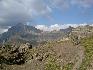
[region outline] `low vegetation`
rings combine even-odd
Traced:
[[[45,67],[45,70],[61,70],[61,68],[59,64],[57,64],[55,58],[48,58],[48,62],[47,60]]]
[[[23,70],[31,70],[29,69],[36,70],[64,70],[84,70],[93,69],[92,67],[93,67],[91,63],[93,62],[93,36],[91,37],[87,37],[80,40],[79,39],[79,44],[73,45],[74,44],[70,41],[59,41],[47,42],[42,44],[42,43],[36,47],[32,47],[31,45],[27,43],[28,44],[14,45],[6,44],[1,47],[3,48],[0,48],[0,69],[3,70],[11,70],[11,68],[14,68],[14,70],[20,70],[21,67],[22,69]],[[84,58],[82,59],[83,56],[80,56],[82,53],[84,49]],[[78,41],[76,39],[76,38],[72,40]],[[81,46],[83,46],[83,49],[81,49]],[[80,65],[77,65],[78,64]]]
[[[73,63],[69,63],[63,66],[63,70],[72,70],[74,65]]]
[[[91,37],[82,39],[81,42],[82,46],[83,45],[85,49],[85,58],[84,58],[80,68],[79,70],[87,70],[92,67],[91,63],[93,60],[93,36]]]

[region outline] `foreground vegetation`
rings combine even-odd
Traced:
[[[80,68],[79,70],[87,70],[92,68],[93,69],[91,64],[93,60],[93,36],[91,37],[85,38],[81,40],[82,47],[83,45],[85,49],[85,58],[84,58]]]
[[[72,69],[74,65],[75,60],[71,60],[74,59],[75,55],[77,55],[78,50],[76,46],[75,48],[72,43],[68,41],[62,42],[64,41],[56,41],[54,42],[48,42],[42,45],[42,44],[36,47],[31,48],[21,52],[19,51],[20,47],[19,45],[19,48],[17,48],[13,49],[12,46],[13,45],[7,45],[0,50],[1,51],[0,55],[1,53],[0,58],[0,66],[1,70],[20,70],[20,67],[23,70],[72,70]],[[24,46],[24,45],[25,44],[21,45]],[[15,47],[17,46],[18,47],[16,44]],[[75,53],[77,54],[74,54]]]
[[[36,47],[32,47],[31,44],[29,48],[29,44],[15,45],[10,45],[6,44],[1,48],[0,49],[0,70],[21,70],[19,69],[26,70],[88,70],[93,69],[93,63],[92,65],[93,59],[93,36],[91,37],[87,37],[80,40],[78,41],[81,42],[77,45],[74,44],[70,41],[58,41],[48,42],[44,44],[41,44]],[[82,53],[84,49],[84,55]],[[23,48],[24,46],[28,48]],[[80,48],[83,46],[83,49]],[[79,56],[82,54],[83,56]],[[85,56],[84,57],[84,58],[81,57]],[[17,48],[14,48],[15,47]],[[23,51],[20,51],[21,50]],[[80,61],[81,60],[83,61]],[[80,65],[77,65],[78,64]]]

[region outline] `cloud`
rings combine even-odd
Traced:
[[[72,4],[78,5],[79,7],[86,8],[91,8],[93,5],[93,0],[72,0]]]
[[[70,7],[72,6],[70,5],[75,5],[85,7],[89,7],[93,6],[93,1],[91,0],[45,0],[47,1],[43,0],[0,0],[0,26],[5,26],[3,25],[9,26],[13,25],[17,23],[24,23],[32,20],[36,18],[35,17],[39,16],[48,17],[51,15],[49,14],[53,12],[53,8],[62,9],[66,9]]]
[[[7,26],[0,26],[0,33],[1,35],[4,31],[5,32],[9,30],[7,29],[11,27]]]
[[[0,3],[0,25],[11,25],[9,26],[16,24],[14,23],[19,23],[20,22],[24,23],[31,20],[33,18],[37,16],[41,16],[46,15],[52,11],[50,7],[43,2],[43,0],[1,0]]]
[[[53,17],[50,17],[52,12],[53,12],[53,10],[54,8],[59,9],[66,9],[71,7],[71,5],[75,5],[86,8],[89,8],[93,6],[93,0],[0,0],[0,26],[10,26],[14,25],[18,23],[25,23],[31,21],[37,17],[40,16],[49,18],[49,19]],[[58,28],[58,24],[57,26],[50,26],[54,29],[55,28]],[[2,29],[4,29],[3,27]]]
[[[48,26],[44,25],[36,25],[35,27],[38,29],[45,31],[51,31],[56,30],[57,31],[61,29],[65,29],[69,27],[70,26],[75,28],[79,26],[84,26],[88,24],[86,23],[82,23],[84,24],[56,24]]]
[[[55,25],[46,26],[48,25],[36,25],[35,27],[38,29],[45,31],[50,31],[57,30],[57,31],[63,27],[57,24],[53,24]]]
[[[45,25],[36,25],[35,28],[45,31],[49,31],[49,28]]]
[[[49,1],[53,8],[61,9],[65,9],[69,8],[70,4],[69,0],[51,0]]]
[[[4,29],[0,28],[0,34],[2,34],[4,32],[8,31],[8,29]]]
[[[93,0],[51,0],[49,1],[53,8],[61,9],[62,10],[70,8],[73,6],[76,6],[80,8],[87,9],[93,7]]]
[[[44,18],[46,14],[47,15],[52,11],[50,7],[43,2],[43,0],[0,0],[0,26],[10,26],[14,25],[18,23],[24,23],[34,20],[32,19],[38,16],[44,16]],[[4,28],[0,28],[0,32],[2,30],[4,30]]]

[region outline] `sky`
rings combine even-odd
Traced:
[[[66,27],[71,26],[75,27],[81,25],[92,24],[93,20],[93,0],[0,0],[0,33],[2,33],[6,31],[7,31],[8,28],[15,25],[19,23],[22,23],[35,26],[36,28],[47,31],[52,30],[58,30],[62,28],[68,28]]]

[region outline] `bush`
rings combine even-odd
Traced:
[[[55,59],[51,58],[50,58],[46,64],[45,66],[45,70],[61,70],[60,66],[56,63]]]
[[[88,37],[90,38],[85,38],[81,40],[81,44],[85,47],[85,57],[83,61],[79,70],[87,70],[87,69],[89,66],[92,60],[93,56],[93,37]]]

